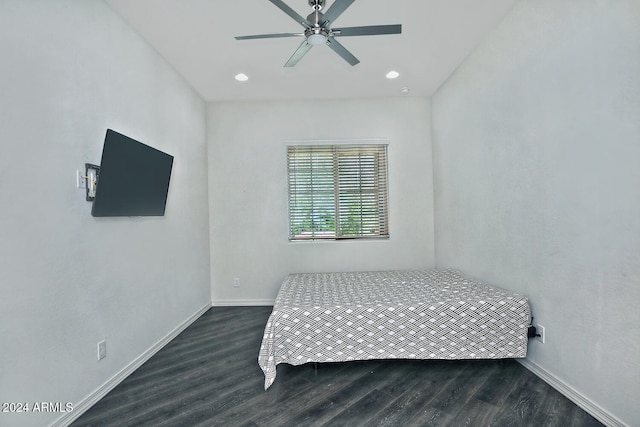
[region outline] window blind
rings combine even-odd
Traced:
[[[357,238],[388,237],[387,144],[342,144],[340,145],[293,145],[287,147],[288,167],[289,216],[290,221],[289,240],[353,239]]]

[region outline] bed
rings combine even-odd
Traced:
[[[325,273],[299,273],[289,275],[282,284],[267,322],[257,360],[265,376],[265,390],[275,381],[277,364],[299,365],[310,362],[336,362],[375,359],[492,359],[525,357],[527,350],[527,331],[530,321],[530,307],[526,297],[467,278],[456,270],[425,270]]]

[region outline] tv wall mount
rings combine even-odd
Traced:
[[[86,197],[86,201],[93,201],[95,198],[97,184],[99,176],[100,166],[93,164],[85,163],[85,174],[83,177],[85,180]]]

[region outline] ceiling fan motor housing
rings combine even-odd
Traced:
[[[315,10],[315,11],[308,15],[307,17],[307,21],[309,21],[313,26],[317,28],[321,27],[321,24],[323,21],[324,14],[319,11],[320,10]]]

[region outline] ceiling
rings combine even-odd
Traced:
[[[234,36],[270,33],[299,32],[304,28],[268,0],[106,0],[109,5],[174,67],[206,101],[241,100],[341,98],[391,96],[431,96],[446,79],[514,5],[517,0],[357,0],[333,23],[332,28],[372,25],[402,24],[402,34],[350,37],[341,38],[340,42],[362,62],[353,67],[326,46],[316,46],[293,68],[282,67],[303,40],[298,38],[280,38],[236,41]],[[284,0],[298,14],[306,17],[312,10],[307,0]],[[233,77],[239,73],[245,73],[250,79],[239,83]],[[384,77],[392,69],[401,75],[393,80]],[[401,88],[409,88],[409,94],[402,94]],[[326,11],[334,1],[327,0]]]

